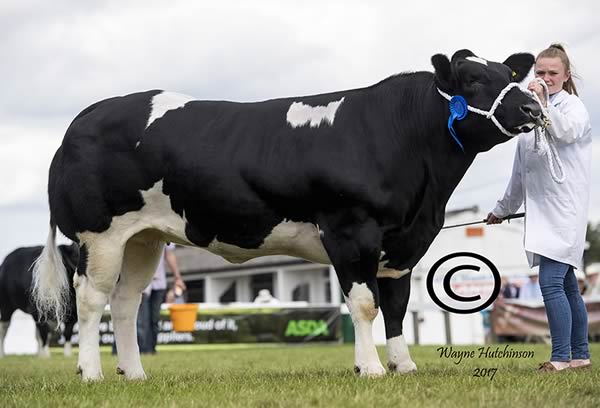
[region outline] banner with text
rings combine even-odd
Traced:
[[[244,308],[236,309],[227,308],[219,309],[199,309],[193,332],[173,332],[169,309],[162,309],[159,327],[158,344],[188,344],[233,343],[282,342],[296,343],[330,341],[339,341],[341,337],[341,315],[338,307],[317,307],[295,308],[262,307],[249,309]],[[114,340],[113,327],[109,311],[103,315],[100,325],[100,345],[111,345]],[[56,346],[64,344],[64,337],[58,338],[54,336],[51,342],[51,346]],[[76,324],[72,340],[73,345],[78,344],[78,328]]]

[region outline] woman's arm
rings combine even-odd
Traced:
[[[550,117],[551,125],[547,130],[554,139],[567,143],[575,143],[584,136],[586,127],[589,126],[590,120],[589,115],[585,107],[579,98],[575,96],[570,96],[560,107],[548,106],[548,113]]]

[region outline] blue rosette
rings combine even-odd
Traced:
[[[463,152],[465,151],[462,144],[458,138],[454,129],[453,126],[455,120],[462,120],[467,116],[468,112],[468,105],[466,101],[463,96],[456,95],[451,98],[449,102],[449,106],[450,114],[448,121],[448,128],[452,136]]]

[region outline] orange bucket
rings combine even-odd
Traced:
[[[190,332],[194,331],[194,326],[196,321],[198,309],[198,304],[171,304],[169,307],[171,319],[174,331],[179,332]]]

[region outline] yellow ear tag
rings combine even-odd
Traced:
[[[517,73],[514,71],[512,71],[512,76],[513,78],[517,76]]]

